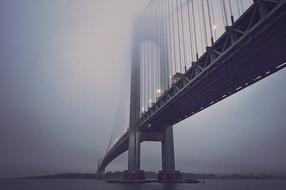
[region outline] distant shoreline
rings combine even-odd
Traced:
[[[202,174],[184,173],[183,171],[182,176],[183,178],[187,178],[206,179],[247,179],[252,180],[257,179],[261,180],[276,179],[285,179],[286,181],[286,175],[265,175],[251,174],[253,175],[239,174],[220,175],[214,174]],[[100,179],[96,174],[90,173],[63,173],[59,174],[55,174],[47,175],[35,176],[16,178],[0,178],[1,179]],[[118,178],[122,178],[121,177],[122,172],[107,172],[106,175],[106,179]],[[157,177],[157,173],[153,172],[146,172],[146,178],[150,179],[154,179]]]

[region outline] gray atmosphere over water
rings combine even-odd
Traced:
[[[104,155],[116,115],[122,89],[129,89],[128,70],[130,66],[132,26],[133,17],[146,5],[147,1],[121,0],[41,0],[0,0],[0,177],[26,176],[64,172],[95,172],[98,158]],[[286,69],[275,74],[195,115],[176,125],[174,129],[176,164],[177,169],[185,172],[212,173],[286,173],[286,100]],[[160,143],[143,142],[142,147],[142,169],[158,171],[161,167]],[[107,170],[123,170],[127,168],[126,152],[111,163]]]

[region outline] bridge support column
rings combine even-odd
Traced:
[[[105,170],[100,171],[99,169],[96,174],[97,178],[100,179],[104,179],[105,177]]]
[[[180,172],[175,170],[175,166],[174,147],[173,132],[173,128],[172,126],[167,128],[163,136],[163,140],[161,142],[162,162],[162,171],[159,171],[158,178],[158,182],[176,182],[181,180],[181,174]]]
[[[133,42],[133,49],[131,65],[131,77],[130,100],[130,110],[129,133],[128,157],[128,170],[124,172],[122,177],[124,181],[130,182],[140,180],[144,180],[145,176],[143,171],[140,171],[140,132],[138,126],[138,122],[140,118],[140,60],[140,37],[137,35],[141,33],[142,29],[140,20],[135,24],[135,28]]]
[[[122,177],[124,181],[128,181],[133,182],[131,181],[145,180],[145,175],[144,171],[140,170],[140,132],[138,129],[134,128],[132,129],[130,129],[129,144],[128,153],[128,170],[124,171]]]
[[[139,130],[133,129],[134,130],[130,131],[129,141],[128,158],[128,169],[130,172],[135,171],[139,171],[140,169],[140,134],[139,135],[140,131]]]

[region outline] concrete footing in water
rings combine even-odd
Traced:
[[[182,176],[180,172],[181,171],[176,171],[171,173],[169,172],[163,171],[159,171],[157,178],[158,182],[161,183],[168,183],[180,181],[182,180]]]
[[[127,170],[125,171],[124,171],[121,179],[109,179],[105,181],[108,183],[148,183],[152,182],[165,183],[200,183],[200,181],[196,179],[182,179],[182,175],[181,175],[180,171],[176,171],[173,173],[168,173],[163,171],[159,171],[158,176],[157,174],[157,179],[146,179],[144,171],[141,170],[137,172],[130,172]]]
[[[125,181],[140,181],[140,180],[144,181],[145,179],[145,172],[142,170],[136,171],[138,172],[131,172],[127,170],[125,170],[122,175],[122,180]]]
[[[122,174],[122,179],[112,179],[106,180],[106,182],[111,183],[144,183],[155,182],[158,180],[147,180],[145,177],[145,172],[141,170],[136,172],[131,172],[127,170],[125,170]]]

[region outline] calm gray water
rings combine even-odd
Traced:
[[[110,184],[103,181],[93,180],[0,180],[0,190],[286,190],[286,180],[206,180],[206,184],[160,184],[156,183],[140,184]]]

